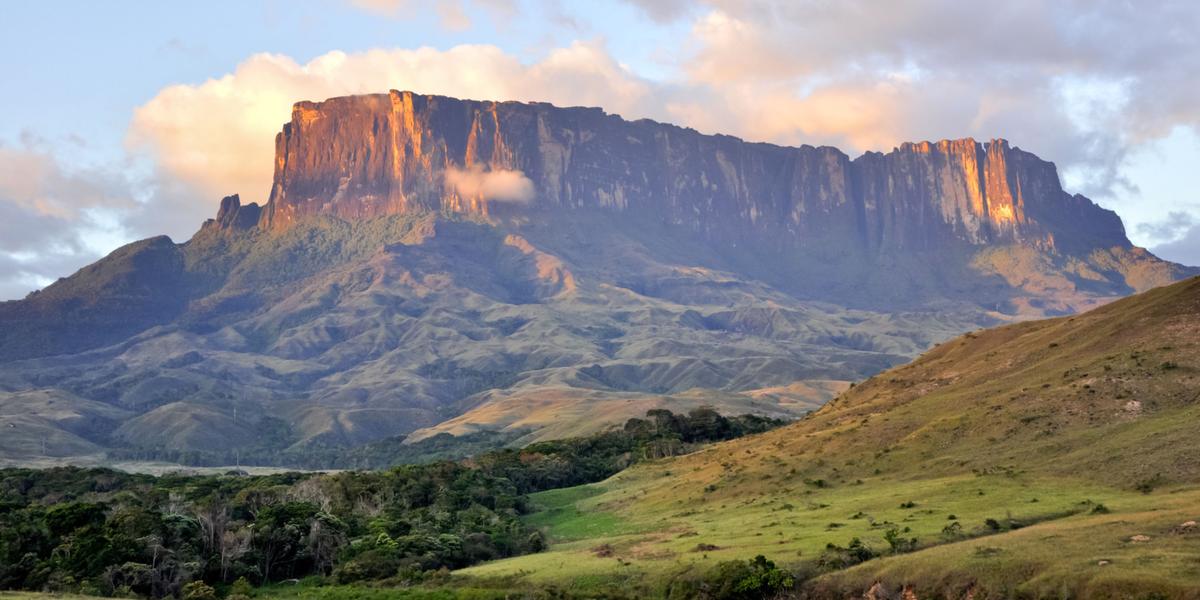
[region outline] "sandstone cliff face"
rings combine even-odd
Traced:
[[[826,245],[834,239],[848,251],[878,253],[940,249],[955,243],[978,245],[1016,242],[1044,249],[1063,247],[1074,251],[1129,245],[1117,215],[1061,190],[1055,166],[998,139],[984,144],[968,139],[903,145],[887,154],[870,153],[853,160],[834,147],[785,147],[751,142],[645,120],[632,122],[593,108],[559,108],[546,104],[480,102],[396,92],[297,103],[291,120],[277,137],[276,168],[271,195],[259,222],[264,228],[283,229],[308,215],[326,213],[350,220],[416,210],[499,215],[595,210],[684,227],[715,241],[791,247]],[[490,173],[517,171],[532,182],[535,193],[531,202],[504,202],[449,184],[446,173],[461,170]]]

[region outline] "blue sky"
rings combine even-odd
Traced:
[[[1002,137],[1059,165],[1065,185],[1122,214],[1131,238],[1174,260],[1200,265],[1200,197],[1190,179],[1200,160],[1200,41],[1200,9],[1188,2],[1008,2],[982,10],[952,0],[905,0],[887,3],[756,0],[570,2],[550,0],[461,0],[453,2],[311,0],[286,2],[40,2],[9,5],[0,25],[0,64],[5,80],[0,127],[0,298],[20,297],[125,242],[161,232],[185,240],[226,192],[261,201],[269,186],[270,143],[292,101],[391,88],[483,98],[597,105],[628,117],[650,117],[755,140],[838,145],[849,153],[889,149],[903,140]]]
[[[483,9],[467,31],[443,27],[433,3],[413,3],[395,16],[332,0],[243,2],[225,1],[206,3],[127,1],[116,3],[47,1],[10,6],[0,24],[0,39],[6,51],[0,59],[9,92],[4,95],[5,118],[0,124],[0,139],[15,141],[24,130],[49,138],[78,137],[108,152],[120,146],[134,109],[169,84],[200,82],[232,72],[246,57],[263,52],[284,54],[302,63],[333,50],[351,52],[382,48],[416,48],[424,46],[445,49],[461,44],[492,44],[523,60],[532,62],[547,49],[568,44],[575,39],[604,37],[612,54],[644,76],[662,76],[666,71],[655,61],[657,26],[651,28],[634,5],[583,2],[563,15],[575,20],[574,26],[553,21],[554,13],[535,1],[530,12],[494,15]],[[681,25],[664,27],[669,31],[684,29]]]

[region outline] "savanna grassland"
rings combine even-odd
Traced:
[[[875,589],[880,594],[909,587],[920,597],[1154,597],[1197,597],[1200,580],[1200,452],[1196,452],[1200,354],[1200,280],[1192,279],[1074,316],[971,333],[937,347],[913,363],[875,376],[796,425],[711,447],[684,457],[638,466],[585,489],[544,492],[531,498],[544,508],[530,519],[547,527],[549,551],[472,567],[462,573],[480,577],[517,576],[522,580],[597,589],[608,587],[668,595],[672,582],[719,562],[762,554],[796,570],[806,581],[800,588],[817,597],[842,597]]]

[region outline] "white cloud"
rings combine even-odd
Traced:
[[[487,200],[500,202],[527,203],[534,198],[535,190],[533,182],[518,170],[485,170],[479,165],[473,165],[468,169],[448,168],[444,174],[446,186],[461,197]]]
[[[235,192],[260,201],[269,189],[273,137],[297,100],[400,89],[478,99],[547,101],[562,105],[597,105],[622,115],[672,121],[711,133],[727,133],[762,141],[837,145],[852,154],[870,149],[887,150],[903,141],[963,137],[1004,137],[1069,169],[1083,192],[1104,195],[1129,184],[1121,173],[1131,147],[1165,134],[1171,124],[1200,124],[1200,104],[1195,87],[1178,83],[1200,79],[1200,40],[1189,33],[1200,10],[1147,10],[1119,3],[1006,2],[983,9],[952,0],[908,0],[882,6],[853,2],[816,2],[711,0],[689,8],[675,1],[637,0],[656,20],[692,19],[690,39],[680,45],[681,67],[673,82],[650,82],[625,69],[598,43],[579,42],[549,51],[527,64],[494,46],[376,50],[350,54],[333,51],[302,65],[283,55],[254,54],[228,75],[199,84],[168,87],[136,111],[130,137],[133,147],[152,149],[166,172],[194,185],[213,197]],[[512,13],[509,2],[439,3],[443,13],[467,19],[465,7]],[[400,0],[360,0],[361,8],[403,16],[415,9]]]

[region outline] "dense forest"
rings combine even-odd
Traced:
[[[752,416],[726,418],[710,409],[698,409],[682,416],[663,410],[650,411],[645,419],[631,419],[624,428],[591,436],[483,453],[467,460],[398,465],[386,470],[249,476],[235,470],[223,475],[170,475],[155,477],[101,469],[0,469],[0,589],[79,591],[100,595],[202,598],[221,588],[231,597],[254,585],[321,574],[339,582],[396,578],[415,582],[443,570],[544,549],[543,535],[520,519],[531,509],[526,494],[601,480],[635,462],[685,453],[701,444],[764,431],[783,422]]]

